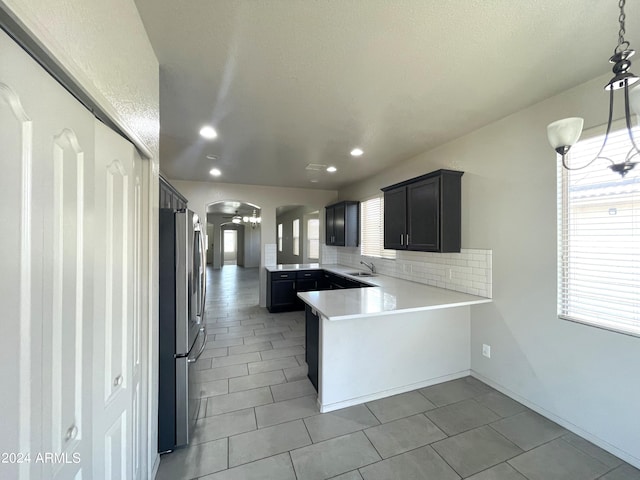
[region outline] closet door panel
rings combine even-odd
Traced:
[[[136,338],[140,331],[139,316],[135,314],[139,304],[139,286],[136,282],[138,255],[135,247],[139,241],[135,222],[140,219],[136,211],[140,203],[136,190],[136,173],[134,165],[135,150],[133,145],[96,120],[95,125],[95,202],[96,238],[94,244],[95,251],[104,253],[95,257],[94,269],[95,287],[95,319],[98,326],[95,331],[93,356],[94,422],[93,448],[94,452],[94,475],[99,476],[101,472],[106,472],[105,478],[133,478],[136,447],[133,443],[134,429],[134,392],[138,389],[135,364]]]

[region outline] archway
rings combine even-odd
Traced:
[[[222,268],[225,263],[225,232],[234,231],[236,247],[234,252],[227,252],[227,262],[231,263],[232,256],[237,266],[247,268],[255,268],[260,266],[261,250],[261,210],[259,206],[251,203],[235,200],[223,200],[207,204],[207,234],[208,242],[207,263],[212,265],[214,269]],[[231,235],[227,234],[229,240]]]

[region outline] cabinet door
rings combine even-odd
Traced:
[[[325,237],[326,235],[325,241],[326,245],[334,245],[334,223],[335,211],[333,207],[326,207],[325,224]]]
[[[331,289],[331,283],[330,278],[331,278],[330,274],[326,273],[323,273],[321,277],[318,280],[318,290],[327,290]]]
[[[345,204],[341,203],[333,207],[334,213],[334,226],[333,230],[334,238],[333,245],[338,246],[345,246],[345,219],[346,215]]]
[[[302,279],[296,279],[295,289],[296,295],[295,302],[298,309],[304,309],[304,302],[297,296],[297,292],[315,291],[318,290],[318,282],[316,278],[306,278]]]
[[[440,203],[440,177],[435,177],[407,186],[407,210],[408,226],[407,230],[408,236],[408,249],[422,251],[438,251],[440,247],[439,237]]]
[[[307,305],[305,308],[305,356],[308,367],[308,377],[317,391],[318,388],[319,353],[319,320],[318,316],[312,313],[312,309]]]
[[[298,279],[296,282],[296,292],[300,292],[311,291],[317,290],[317,280],[314,278],[310,278],[308,279]]]
[[[284,279],[282,280],[276,280],[272,281],[271,290],[271,307],[275,309],[276,308],[282,309],[295,307],[296,301],[295,279]]]
[[[396,189],[384,192],[384,248],[389,249],[406,249],[406,220],[407,208],[406,195],[407,187],[401,187]]]

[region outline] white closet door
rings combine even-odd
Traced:
[[[0,305],[2,309],[2,333],[0,337],[0,426],[0,452],[30,455],[29,462],[0,464],[0,479],[137,479],[146,476],[147,416],[147,322],[143,320],[142,272],[143,200],[146,195],[142,161],[133,145],[102,124],[4,33],[0,31],[0,189],[4,195],[0,207],[2,274],[0,278]]]
[[[137,284],[139,273],[139,254],[135,247],[139,239],[139,217],[140,203],[139,180],[134,163],[135,151],[133,145],[96,120],[95,125],[96,156],[95,161],[95,235],[94,248],[96,253],[94,266],[95,296],[94,302],[95,312],[93,385],[94,401],[93,469],[95,478],[128,479],[134,476],[134,456],[138,462],[139,454],[137,444],[139,431],[134,431],[133,425],[140,422],[140,412],[134,406],[134,400],[139,405],[140,376],[135,357],[140,351],[140,323],[138,289]]]
[[[15,344],[10,350],[12,358],[5,361],[3,371],[14,369],[20,374],[17,380],[11,378],[2,388],[10,399],[18,395],[18,443],[10,451],[29,449],[32,463],[20,467],[20,478],[82,478],[84,466],[91,465],[90,433],[91,429],[90,355],[93,323],[92,287],[91,214],[93,206],[93,116],[2,32],[0,38],[0,78],[4,99],[2,111],[3,152],[2,156],[3,192],[8,192],[4,203],[14,205],[14,211],[2,211],[3,222],[10,221],[9,237],[3,241],[2,250],[11,267],[11,275],[2,274],[14,286],[3,290],[2,305],[13,309],[16,315],[9,323],[20,331],[11,331],[4,341]]]

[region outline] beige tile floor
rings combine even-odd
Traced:
[[[640,480],[640,471],[471,377],[464,378],[325,414],[319,414],[314,390],[306,376],[304,357],[304,312],[273,314],[258,306],[258,271],[228,265],[217,271],[209,271],[207,302],[209,341],[199,364],[198,378],[203,405],[190,446],[162,456],[157,480],[201,479],[214,480],[303,480],[321,479],[354,480],[410,479],[453,480],[463,478],[475,480]]]

